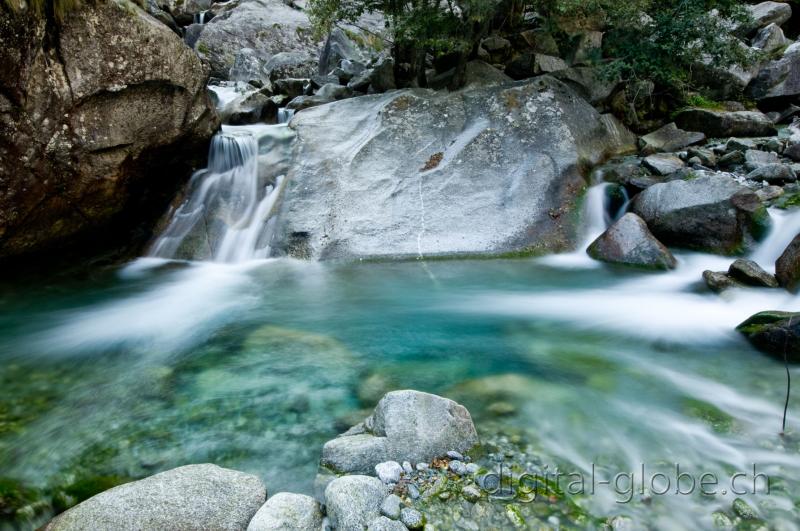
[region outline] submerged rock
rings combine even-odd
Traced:
[[[121,485],[101,493],[58,516],[45,527],[46,531],[90,529],[136,530],[147,529],[195,529],[201,524],[204,529],[240,530],[245,528],[264,502],[266,490],[261,480],[254,476],[208,464],[179,467],[141,480]]]
[[[270,497],[267,501],[257,512],[247,527],[247,531],[302,531],[314,529],[321,529],[323,520],[323,514],[321,505],[314,498],[304,495],[282,492]]]
[[[546,76],[526,83],[472,88],[453,93],[411,90],[348,99],[299,112],[290,124],[297,132],[297,162],[290,171],[273,241],[273,249],[291,255],[291,243],[302,237],[310,258],[396,257],[468,254],[497,254],[522,251],[542,252],[572,248],[576,233],[574,214],[584,183],[581,170],[619,152],[636,148],[616,129],[610,132],[608,122],[563,84]]]
[[[349,531],[362,530],[374,520],[381,516],[380,511],[381,505],[389,490],[377,478],[358,475],[351,475],[335,479],[325,488],[325,498],[328,517],[333,528],[338,530]]]
[[[736,330],[744,335],[756,348],[781,360],[786,356],[789,361],[796,362],[800,361],[800,313],[796,313],[773,311],[768,311],[756,314],[738,326]]]
[[[632,211],[644,219],[652,233],[664,244],[725,254],[734,254],[750,248],[754,242],[763,237],[769,225],[769,216],[764,206],[754,193],[727,175],[707,172],[696,172],[695,177],[688,180],[676,180],[651,186],[637,196],[632,205]]]
[[[777,133],[773,123],[767,116],[760,112],[754,111],[744,111],[730,112],[695,108],[682,111],[675,117],[676,124],[683,129],[702,132],[711,138],[736,137],[753,137],[770,136]]]
[[[615,223],[602,235],[590,245],[586,252],[593,258],[606,262],[646,268],[661,269],[672,269],[676,267],[677,261],[667,248],[662,244],[650,233],[645,222],[638,216],[632,213],[628,213]]]
[[[52,21],[26,10],[5,10],[0,22],[0,111],[3,115],[0,136],[0,258],[84,243],[96,251],[99,244],[119,245],[120,236],[139,231],[146,235],[150,225],[166,208],[180,184],[206,159],[208,140],[219,125],[206,89],[208,72],[194,53],[166,26],[159,23],[132,2],[113,1],[84,3],[62,21]]]
[[[338,472],[374,474],[376,465],[390,461],[430,462],[434,458],[443,456],[450,450],[468,451],[478,442],[478,436],[469,413],[463,406],[445,398],[416,391],[396,391],[387,394],[378,404],[373,415],[341,436],[326,443],[322,453],[322,464]]]

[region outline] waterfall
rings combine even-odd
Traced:
[[[282,190],[283,175],[275,176],[272,181],[259,175],[259,141],[257,136],[277,127],[286,130],[285,126],[262,126],[226,127],[211,140],[208,168],[195,174],[190,182],[186,199],[174,212],[167,228],[155,242],[150,251],[149,256],[174,259],[211,260],[218,262],[240,262],[267,257],[270,251],[268,243],[269,227],[268,221]]]
[[[291,120],[294,115],[295,111],[292,109],[288,109],[284,107],[278,110],[277,121],[278,124],[287,124]]]
[[[194,23],[199,24],[205,24],[205,19],[207,11],[201,11],[203,12],[196,13],[194,16]]]

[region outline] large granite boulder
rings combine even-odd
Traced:
[[[219,124],[205,87],[209,74],[195,54],[167,27],[130,2],[111,0],[83,5],[60,22],[45,19],[24,9],[16,11],[0,6],[0,184],[0,258],[41,251],[82,241],[96,249],[103,240],[117,244],[121,234],[161,215],[182,181],[204,162],[209,139]]]
[[[449,399],[417,391],[407,390],[390,392],[381,399],[371,416],[339,437],[327,442],[323,447],[322,464],[336,472],[347,473],[374,474],[376,465],[389,461],[419,463],[429,463],[432,459],[443,456],[450,450],[462,452],[468,451],[478,443],[478,437],[470,415],[466,408]]]
[[[677,261],[667,248],[662,244],[650,233],[645,222],[639,217],[632,213],[627,213],[588,247],[587,252],[594,259],[610,263],[647,269],[675,269]]]
[[[593,108],[562,83],[545,76],[536,80],[507,85],[470,88],[452,93],[416,89],[349,99],[298,112],[289,126],[297,132],[296,162],[290,172],[272,243],[273,250],[319,259],[474,254],[487,255],[526,250],[542,252],[570,249],[575,241],[577,200],[585,186],[583,173],[606,157],[635,148],[635,139],[617,122],[602,118]]]
[[[728,175],[709,172],[697,172],[690,180],[676,180],[651,186],[637,196],[632,205],[632,211],[645,220],[652,232],[663,244],[724,254],[735,254],[751,248],[754,242],[764,236],[769,226],[769,216],[764,206],[755,194]]]
[[[235,7],[216,16],[206,25],[195,44],[195,49],[210,63],[212,76],[228,80],[237,57],[241,52],[253,57],[262,68],[262,72],[250,72],[250,77],[265,81],[273,70],[292,68],[291,77],[309,77],[317,71],[317,56],[320,45],[313,37],[308,17],[302,10],[294,8],[281,0],[242,0]],[[283,54],[276,60],[272,60],[277,54]],[[284,71],[280,77],[288,77]],[[237,79],[244,82],[251,79]]]
[[[83,502],[55,518],[45,527],[45,531],[62,531],[96,529],[120,531],[150,529],[192,529],[243,530],[262,505],[266,496],[266,490],[260,479],[254,476],[208,464],[179,467],[142,480],[124,484],[101,493]]]

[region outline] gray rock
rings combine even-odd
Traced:
[[[333,528],[343,531],[362,531],[367,525],[380,516],[380,507],[388,492],[386,487],[377,478],[357,475],[339,477],[331,482],[325,489],[325,498],[328,517]]]
[[[727,289],[736,288],[741,288],[745,287],[743,284],[733,279],[725,272],[714,272],[709,270],[703,271],[703,279],[710,290],[716,293],[721,293]]]
[[[421,529],[424,524],[424,518],[422,514],[418,511],[414,509],[410,508],[405,508],[401,510],[400,520],[408,529]]]
[[[379,479],[384,483],[398,483],[403,472],[402,466],[395,461],[385,461],[387,462],[380,463],[375,466],[375,472]]]
[[[394,520],[400,519],[401,501],[400,497],[394,494],[389,494],[383,501],[380,508],[380,512],[382,515]]]
[[[676,180],[651,186],[636,197],[632,205],[632,211],[644,219],[652,233],[664,244],[724,254],[734,254],[750,248],[756,240],[764,236],[769,225],[769,215],[755,194],[726,174],[698,171],[695,177],[689,180]]]
[[[402,462],[402,467],[405,474],[412,474],[414,470],[410,462],[406,461]]]
[[[746,95],[756,101],[775,100],[797,96],[800,92],[800,47],[790,46],[781,58],[770,62],[759,71],[747,88]]]
[[[469,502],[474,503],[481,498],[481,491],[477,486],[473,484],[469,484],[464,487],[461,492],[463,498]]]
[[[466,468],[465,464],[461,461],[457,460],[452,460],[448,465],[449,470],[457,475],[461,476],[466,474]]]
[[[278,105],[270,98],[262,94],[256,93],[247,94],[239,97],[227,105],[219,112],[223,123],[233,125],[242,125],[260,123],[277,123]]]
[[[778,287],[778,283],[774,276],[765,271],[755,262],[751,260],[742,259],[738,259],[729,267],[728,275],[735,280],[747,285],[758,287],[767,287],[774,288]]]
[[[797,181],[797,175],[790,165],[778,163],[774,163],[761,166],[746,175],[746,179],[754,181],[763,181],[772,184],[783,184]]]
[[[323,516],[321,505],[313,498],[309,496],[282,492],[274,495],[258,510],[248,526],[246,531],[278,531],[282,530],[291,531],[320,530],[322,526]]]
[[[428,462],[445,454],[450,449],[455,448],[465,451],[473,447],[478,441],[477,434],[468,411],[462,406],[450,400],[434,395],[413,391],[396,391],[387,394],[379,403],[374,412],[363,424],[355,427],[343,435],[326,443],[323,448],[322,463],[336,471],[350,473],[372,473],[377,464],[390,460],[407,460],[419,462]]]
[[[468,463],[465,467],[466,472],[467,474],[472,475],[477,474],[480,469],[479,465],[478,465],[474,463]]]
[[[83,502],[55,518],[44,529],[51,531],[89,529],[138,530],[145,529],[196,529],[200,524],[205,529],[240,530],[245,528],[264,502],[266,490],[261,480],[254,476],[208,464],[179,467],[141,480],[121,485],[101,493]]]
[[[121,240],[131,244],[131,229],[143,230],[166,207],[183,181],[207,159],[208,141],[220,124],[206,90],[208,70],[174,32],[131,2],[87,2],[60,21],[53,21],[24,7],[34,5],[26,1],[19,10],[4,9],[0,26],[0,111],[3,121],[0,148],[0,259],[57,248],[61,256],[68,247],[89,242],[93,252],[103,251],[103,245],[119,246]]]
[[[684,167],[685,165],[683,161],[675,155],[662,153],[647,156],[642,162],[643,166],[655,174],[663,176],[669,175],[678,171]]]
[[[320,54],[318,73],[324,75],[331,73],[337,68],[342,68],[348,80],[365,68],[364,65],[369,59],[364,50],[348,36],[346,32],[337,27],[330,34]]]
[[[414,500],[418,499],[420,497],[420,493],[417,487],[413,484],[409,484],[407,487],[409,496]]]
[[[474,60],[467,63],[465,71],[465,87],[486,87],[507,84],[513,82],[513,79],[501,71],[486,62],[479,60]]]
[[[265,66],[276,54],[285,53],[287,58],[291,58],[295,69],[300,65],[304,65],[302,75],[296,71],[293,77],[310,77],[317,69],[317,56],[318,44],[313,40],[310,22],[303,11],[291,7],[280,0],[243,0],[230,9],[219,14],[206,24],[195,45],[195,49],[210,63],[213,76],[227,80],[236,55],[244,48],[251,49],[253,54],[264,65],[267,72],[275,69],[277,65]],[[280,77],[287,77],[284,72]]]
[[[454,460],[458,460],[463,461],[464,459],[463,455],[459,452],[452,450],[451,450],[446,453],[447,457]]]
[[[756,194],[762,202],[771,201],[780,197],[785,193],[782,187],[772,185],[774,186],[767,186],[761,189],[755,191]]]
[[[702,133],[680,130],[674,121],[659,129],[643,136],[639,141],[643,155],[650,155],[654,153],[680,151],[690,146],[704,142],[707,136]]]
[[[713,151],[709,149],[696,147],[688,148],[687,155],[690,157],[698,159],[700,164],[707,167],[715,167],[717,164],[717,157]]]
[[[792,14],[792,8],[788,3],[771,1],[767,1],[754,5],[746,6],[750,14],[752,20],[748,23],[748,28],[756,29],[763,28],[771,24],[781,26],[791,18]]]
[[[408,531],[405,525],[399,521],[390,519],[384,516],[380,516],[370,522],[367,531]]]
[[[569,67],[565,61],[559,57],[536,53],[526,53],[516,57],[506,66],[505,73],[512,78],[519,80],[528,78],[545,73],[551,73],[565,70]]]
[[[754,111],[745,111],[731,112],[694,108],[679,112],[675,119],[677,126],[683,129],[703,132],[706,136],[714,138],[729,137],[751,137],[770,136],[777,133],[773,123],[767,116],[760,112]]]
[[[800,287],[800,233],[790,243],[781,255],[776,262],[776,277],[780,285],[796,293]]]
[[[773,23],[761,29],[753,40],[752,45],[753,47],[762,51],[762,52],[769,53],[779,49],[789,44],[790,41],[786,38],[783,31],[779,25]]]
[[[619,85],[619,80],[614,78],[610,78],[596,67],[579,67],[570,68],[552,73],[553,77],[557,78],[571,87],[586,100],[593,105],[597,105],[605,103],[611,96]]]
[[[768,165],[779,163],[780,161],[779,157],[774,153],[752,149],[748,149],[745,153],[745,164],[748,170],[752,171],[758,168]]]
[[[310,79],[294,78],[287,78],[283,79],[278,79],[273,82],[273,92],[276,94],[282,94],[292,98],[305,94],[305,87],[310,83]]]
[[[638,267],[658,269],[674,269],[677,264],[676,260],[669,250],[650,233],[645,222],[637,215],[628,213],[615,223],[602,235],[590,245],[587,251],[591,257],[606,262]]]
[[[718,166],[721,168],[731,168],[745,163],[745,156],[743,152],[739,151],[734,151],[727,153],[718,159]]]
[[[310,259],[472,254],[487,255],[534,248],[540,251],[571,249],[577,229],[568,213],[575,211],[583,180],[579,168],[585,164],[596,164],[608,156],[636,148],[620,133],[618,124],[612,132],[607,121],[560,82],[544,76],[527,83],[510,86],[473,87],[459,92],[405,91],[343,100],[296,114],[290,126],[297,132],[297,163],[289,173],[272,246],[276,253],[290,252],[293,234],[306,234]],[[480,217],[481,223],[463,213],[471,212]]]
[[[800,313],[796,313],[773,311],[768,311],[756,314],[738,326],[736,330],[743,334],[754,347],[782,361],[785,355],[789,362],[797,363],[800,359]]]

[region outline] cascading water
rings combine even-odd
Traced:
[[[209,166],[193,176],[189,186],[188,198],[174,213],[168,227],[156,241],[148,255],[155,257],[210,260],[218,262],[241,262],[268,257],[269,220],[282,189],[284,178],[281,174],[270,180],[259,172],[259,138],[269,133],[269,129],[280,126],[262,126],[225,127],[213,138],[209,153]]]

